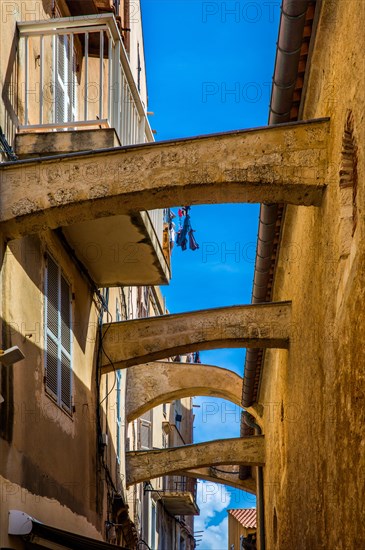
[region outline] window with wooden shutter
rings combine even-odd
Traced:
[[[152,449],[152,411],[150,410],[143,414],[139,421],[139,449]]]
[[[47,260],[45,284],[45,379],[46,391],[55,399],[59,406],[70,412],[72,408],[72,369],[71,346],[71,296],[70,287],[60,268],[51,256],[47,255]]]

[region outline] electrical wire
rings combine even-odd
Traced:
[[[98,352],[98,371],[99,369],[101,354],[103,352],[110,364],[113,370],[114,375],[114,379],[113,384],[111,388],[103,399],[99,403],[99,407],[106,400],[113,391],[116,385],[116,371],[115,366],[112,360],[105,350],[103,345],[103,341],[105,337],[111,326],[112,316],[108,308],[108,304],[106,300],[103,298],[102,309],[99,318],[99,336],[100,346]],[[103,319],[103,315],[104,311],[107,314],[108,326],[105,332],[102,331]],[[109,289],[107,289],[107,296],[109,296]]]
[[[107,519],[109,522],[109,508],[110,504],[113,500],[113,494],[118,492],[117,488],[114,483],[112,475],[102,453],[100,453],[100,446],[102,435],[101,406],[113,390],[116,382],[116,375],[114,366],[109,357],[108,359],[113,366],[114,374],[114,383],[111,389],[104,398],[100,402],[100,391],[101,375],[100,368],[101,352],[104,351],[102,345],[102,341],[110,327],[103,333],[102,329],[104,312],[107,314],[108,320],[112,320],[112,317],[108,308],[107,302],[97,288],[96,296],[98,300],[99,312],[98,327],[99,341],[100,343],[97,356],[96,381],[97,405],[96,409],[97,425],[97,434],[98,454],[101,465],[105,473],[105,478],[107,489],[108,506],[107,515]]]
[[[142,539],[139,539],[138,543],[137,544],[137,545],[139,548],[141,543],[145,545],[146,546],[148,550],[152,550],[150,546],[147,543],[147,542]]]

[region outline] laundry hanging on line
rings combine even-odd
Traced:
[[[186,206],[178,210],[179,219],[181,224],[181,218],[184,217],[184,221],[182,226],[180,226],[176,236],[176,245],[181,247],[184,252],[187,248],[188,243],[189,244],[189,248],[194,251],[194,250],[199,249],[199,245],[196,241],[194,234],[195,230],[191,226],[189,210],[190,212],[190,206]]]

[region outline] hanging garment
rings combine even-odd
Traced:
[[[187,215],[184,220],[183,228],[179,230],[177,235],[176,244],[181,247],[183,251],[185,251],[187,247],[187,235],[191,228],[190,221],[190,216]]]
[[[176,236],[176,237],[175,241],[177,246],[181,246],[182,232],[182,228],[180,228],[177,233]]]
[[[190,220],[190,216],[188,213],[191,207],[184,207],[183,210],[179,210],[179,215],[181,218],[184,214],[182,213],[185,212],[185,216],[183,226],[179,228],[177,233],[175,241],[178,247],[179,245],[184,252],[187,248],[188,240],[189,237],[189,248],[194,251],[199,248],[199,246],[195,239],[194,234],[193,236],[194,231],[191,226]]]
[[[195,230],[191,229],[190,228],[189,235],[189,245],[190,249],[194,251],[194,250],[199,249],[199,246],[195,239],[194,234]]]

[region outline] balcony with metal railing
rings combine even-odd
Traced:
[[[5,91],[7,115],[13,126],[14,148],[18,158],[26,158],[104,149],[154,141],[146,111],[146,107],[139,93],[116,20],[112,12],[104,14],[21,22],[17,22],[18,36],[17,47],[10,78]],[[163,250],[163,210],[109,217],[78,223],[60,229],[63,236],[98,286],[133,285],[155,285],[168,283],[170,276],[169,266]]]
[[[163,479],[163,489],[160,493],[162,502],[165,508],[173,515],[199,515],[199,509],[196,502],[197,496],[197,483],[196,479],[180,476],[165,476]]]
[[[145,106],[139,94],[117,24],[113,14],[90,15],[92,16],[69,17],[39,21],[19,22],[17,26],[19,31],[20,79],[17,92],[22,107],[17,112],[19,132],[42,132],[46,130],[100,128],[114,128],[121,145],[126,145],[153,141],[153,135],[146,115]]]

